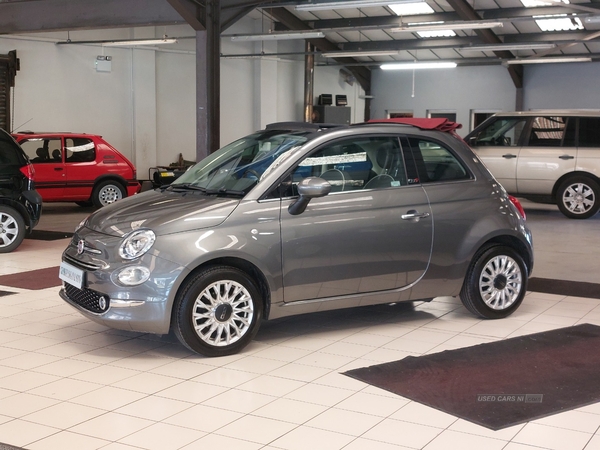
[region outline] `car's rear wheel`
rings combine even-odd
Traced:
[[[591,217],[597,213],[600,208],[600,186],[591,178],[584,176],[575,176],[568,179],[559,186],[557,193],[557,204],[560,210],[565,216],[575,219],[586,219]]]
[[[222,356],[237,353],[249,343],[257,332],[262,318],[263,308],[262,297],[254,282],[244,271],[228,266],[214,266],[202,270],[185,282],[177,296],[174,304],[172,328],[180,342],[191,350],[206,356]]]
[[[527,279],[527,269],[523,259],[513,248],[501,245],[493,245],[482,248],[475,256],[467,273],[460,295],[461,300],[466,308],[475,315],[488,319],[504,318],[511,314],[519,307],[526,293]]]
[[[124,187],[117,181],[108,180],[98,183],[95,187],[92,194],[92,198],[93,204],[97,207],[105,206],[126,197],[126,192]]]
[[[7,253],[16,249],[22,242],[25,236],[25,223],[23,217],[14,208],[4,205],[0,205],[0,253]]]

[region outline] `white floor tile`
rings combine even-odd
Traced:
[[[242,438],[245,440],[265,445],[285,435],[296,427],[296,425],[278,420],[251,415],[247,415],[219,429],[216,433],[233,438]]]
[[[505,441],[479,436],[466,434],[449,430],[445,430],[422,449],[425,450],[445,450],[449,449],[472,450],[479,450],[483,449],[490,450],[501,450],[506,446],[507,442]]]
[[[444,430],[439,428],[411,423],[390,419],[385,419],[372,428],[361,437],[403,446],[420,449],[429,443]]]
[[[304,450],[308,449],[315,450],[338,450],[343,448],[354,439],[354,437],[329,431],[304,426],[300,426],[270,444],[274,448],[289,450]]]
[[[197,440],[205,435],[203,432],[164,423],[157,423],[134,433],[120,440],[121,443],[149,450],[176,450]]]
[[[535,423],[528,423],[511,441],[518,443],[547,448],[553,450],[583,450],[591,438],[592,434],[552,427]]]

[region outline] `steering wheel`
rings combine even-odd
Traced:
[[[248,177],[248,175],[250,175],[254,177],[258,180],[260,179],[261,175],[256,171],[252,169],[247,169],[242,176],[242,178]]]

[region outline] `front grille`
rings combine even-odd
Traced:
[[[110,301],[109,297],[89,289],[79,289],[76,287],[66,283],[64,287],[66,294],[70,300],[88,311],[99,314],[107,311],[110,305]]]
[[[81,269],[89,271],[94,271],[102,268],[102,266],[98,264],[93,264],[88,262],[84,262],[74,258],[68,254],[64,254],[63,259],[67,262]]]

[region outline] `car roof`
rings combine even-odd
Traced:
[[[315,133],[319,132],[348,129],[355,129],[359,127],[380,126],[392,126],[410,129],[416,129],[430,131],[439,131],[452,133],[457,129],[462,128],[461,124],[450,121],[445,118],[393,118],[389,119],[372,119],[366,122],[358,123],[349,125],[343,124],[312,123],[302,122],[279,122],[267,125],[265,130],[298,131],[306,131]]]
[[[34,135],[55,136],[66,136],[71,135],[84,136],[82,135],[89,136],[100,136],[100,135],[88,133],[65,132],[55,132],[57,131],[47,132],[31,131],[27,130],[27,131],[12,132],[13,135],[24,136]]]

